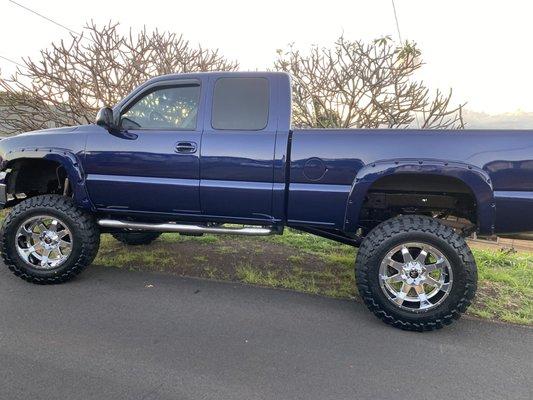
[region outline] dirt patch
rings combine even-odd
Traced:
[[[355,284],[353,276],[353,265],[349,270],[345,265],[329,260],[325,257],[280,243],[255,238],[205,236],[201,238],[178,237],[174,235],[164,235],[149,246],[127,246],[108,237],[104,238],[95,264],[137,270],[164,272],[178,275],[245,282],[269,286],[284,287],[307,292],[321,293],[336,297],[353,297],[355,293]]]

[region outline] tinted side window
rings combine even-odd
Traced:
[[[121,124],[124,128],[131,129],[173,129],[194,130],[196,126],[200,90],[200,86],[195,85],[193,86],[165,87],[156,89],[142,97],[121,116]]]
[[[269,106],[269,87],[268,80],[264,78],[220,78],[215,83],[212,114],[212,128],[222,130],[260,130],[265,128],[268,120]]]

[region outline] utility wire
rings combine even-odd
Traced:
[[[36,11],[13,0],[9,0],[9,2],[27,11],[44,19],[49,22],[53,23],[54,25],[58,26],[72,34],[78,37],[82,37],[81,33],[77,32],[58,22]],[[23,68],[27,68],[26,66],[20,63],[6,57],[0,55],[0,58],[16,65]],[[91,38],[87,37],[83,38],[90,40],[94,42]]]
[[[11,0],[9,0],[9,2],[34,14],[58,26],[64,29],[77,36],[81,36],[81,34],[80,33],[75,31],[60,23],[55,21],[50,18],[43,15],[38,12],[31,9],[15,1]]]
[[[9,58],[5,57],[1,55],[0,54],[0,58],[16,65],[23,68],[27,68],[26,66]]]
[[[404,42],[403,41],[401,35],[398,18],[394,0],[391,0],[396,24],[397,31],[400,43],[400,44]],[[9,0],[11,1],[13,0]]]
[[[393,0],[391,0],[393,11],[395,19],[398,36],[400,43],[400,45],[403,45],[403,43],[398,19],[397,12],[395,5],[395,1]],[[417,112],[414,112],[414,114],[418,129],[420,129],[420,124],[419,117]]]
[[[9,0],[9,2],[33,14],[38,16],[43,19],[58,26],[72,34],[78,37],[83,36],[79,32],[75,31],[60,23],[28,7],[13,0]],[[6,57],[0,55],[0,58],[11,63],[23,68],[27,68],[26,66],[18,62]],[[85,37],[87,39],[92,40],[91,38]]]

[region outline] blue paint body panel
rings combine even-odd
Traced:
[[[347,200],[352,186],[346,185],[307,183],[290,183],[289,189],[288,222],[299,225],[308,225],[317,227],[321,226],[340,229],[343,224]],[[304,203],[306,207],[301,207]]]
[[[152,87],[195,81],[202,88],[195,130],[139,130],[112,133],[96,125],[54,129],[27,133],[0,141],[0,166],[4,171],[13,161],[23,158],[39,158],[50,159],[63,165],[73,186],[75,199],[84,208],[100,214],[135,218],[195,221],[239,222],[334,229],[351,235],[358,229],[358,217],[367,192],[378,179],[395,174],[420,174],[452,177],[463,182],[475,197],[479,232],[485,234],[533,231],[533,131],[486,130],[438,131],[409,130],[323,129],[291,130],[290,78],[284,73],[233,73],[219,72],[162,76],[151,80],[136,89],[113,108],[114,117],[117,121],[122,109]],[[213,93],[217,78],[228,77],[262,77],[268,80],[270,98],[267,126],[259,131],[216,130],[211,125]],[[194,152],[181,154],[175,151],[178,142],[192,142],[198,147]]]
[[[533,191],[495,191],[496,217],[496,231],[509,233],[522,232],[528,232],[532,230],[533,222]]]
[[[87,189],[95,207],[101,210],[127,210],[153,212],[190,214],[199,213],[198,183],[198,179],[182,179],[127,176],[115,175],[98,175],[88,174],[86,180]],[[153,200],[157,198],[157,203]]]
[[[120,207],[137,211],[169,211],[186,210],[196,213],[200,212],[199,183],[199,173],[200,163],[198,154],[177,154],[174,150],[177,143],[183,141],[200,143],[201,132],[158,132],[136,131],[137,138],[133,140],[124,139],[111,135],[103,128],[88,135],[84,162],[87,175],[87,189],[95,206],[100,209]]]

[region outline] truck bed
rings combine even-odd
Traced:
[[[410,130],[379,130],[357,129],[353,130],[295,129],[292,134],[288,216],[291,223],[310,223],[320,226],[335,221],[334,227],[342,227],[345,222],[345,207],[357,176],[362,179],[375,162],[379,164],[411,163],[415,165],[433,165],[436,172],[445,164],[455,163],[466,166],[464,177],[470,171],[479,171],[488,175],[494,194],[495,205],[498,212],[494,232],[516,232],[530,230],[533,225],[533,130],[462,130],[458,131]],[[519,209],[520,216],[516,215]]]

